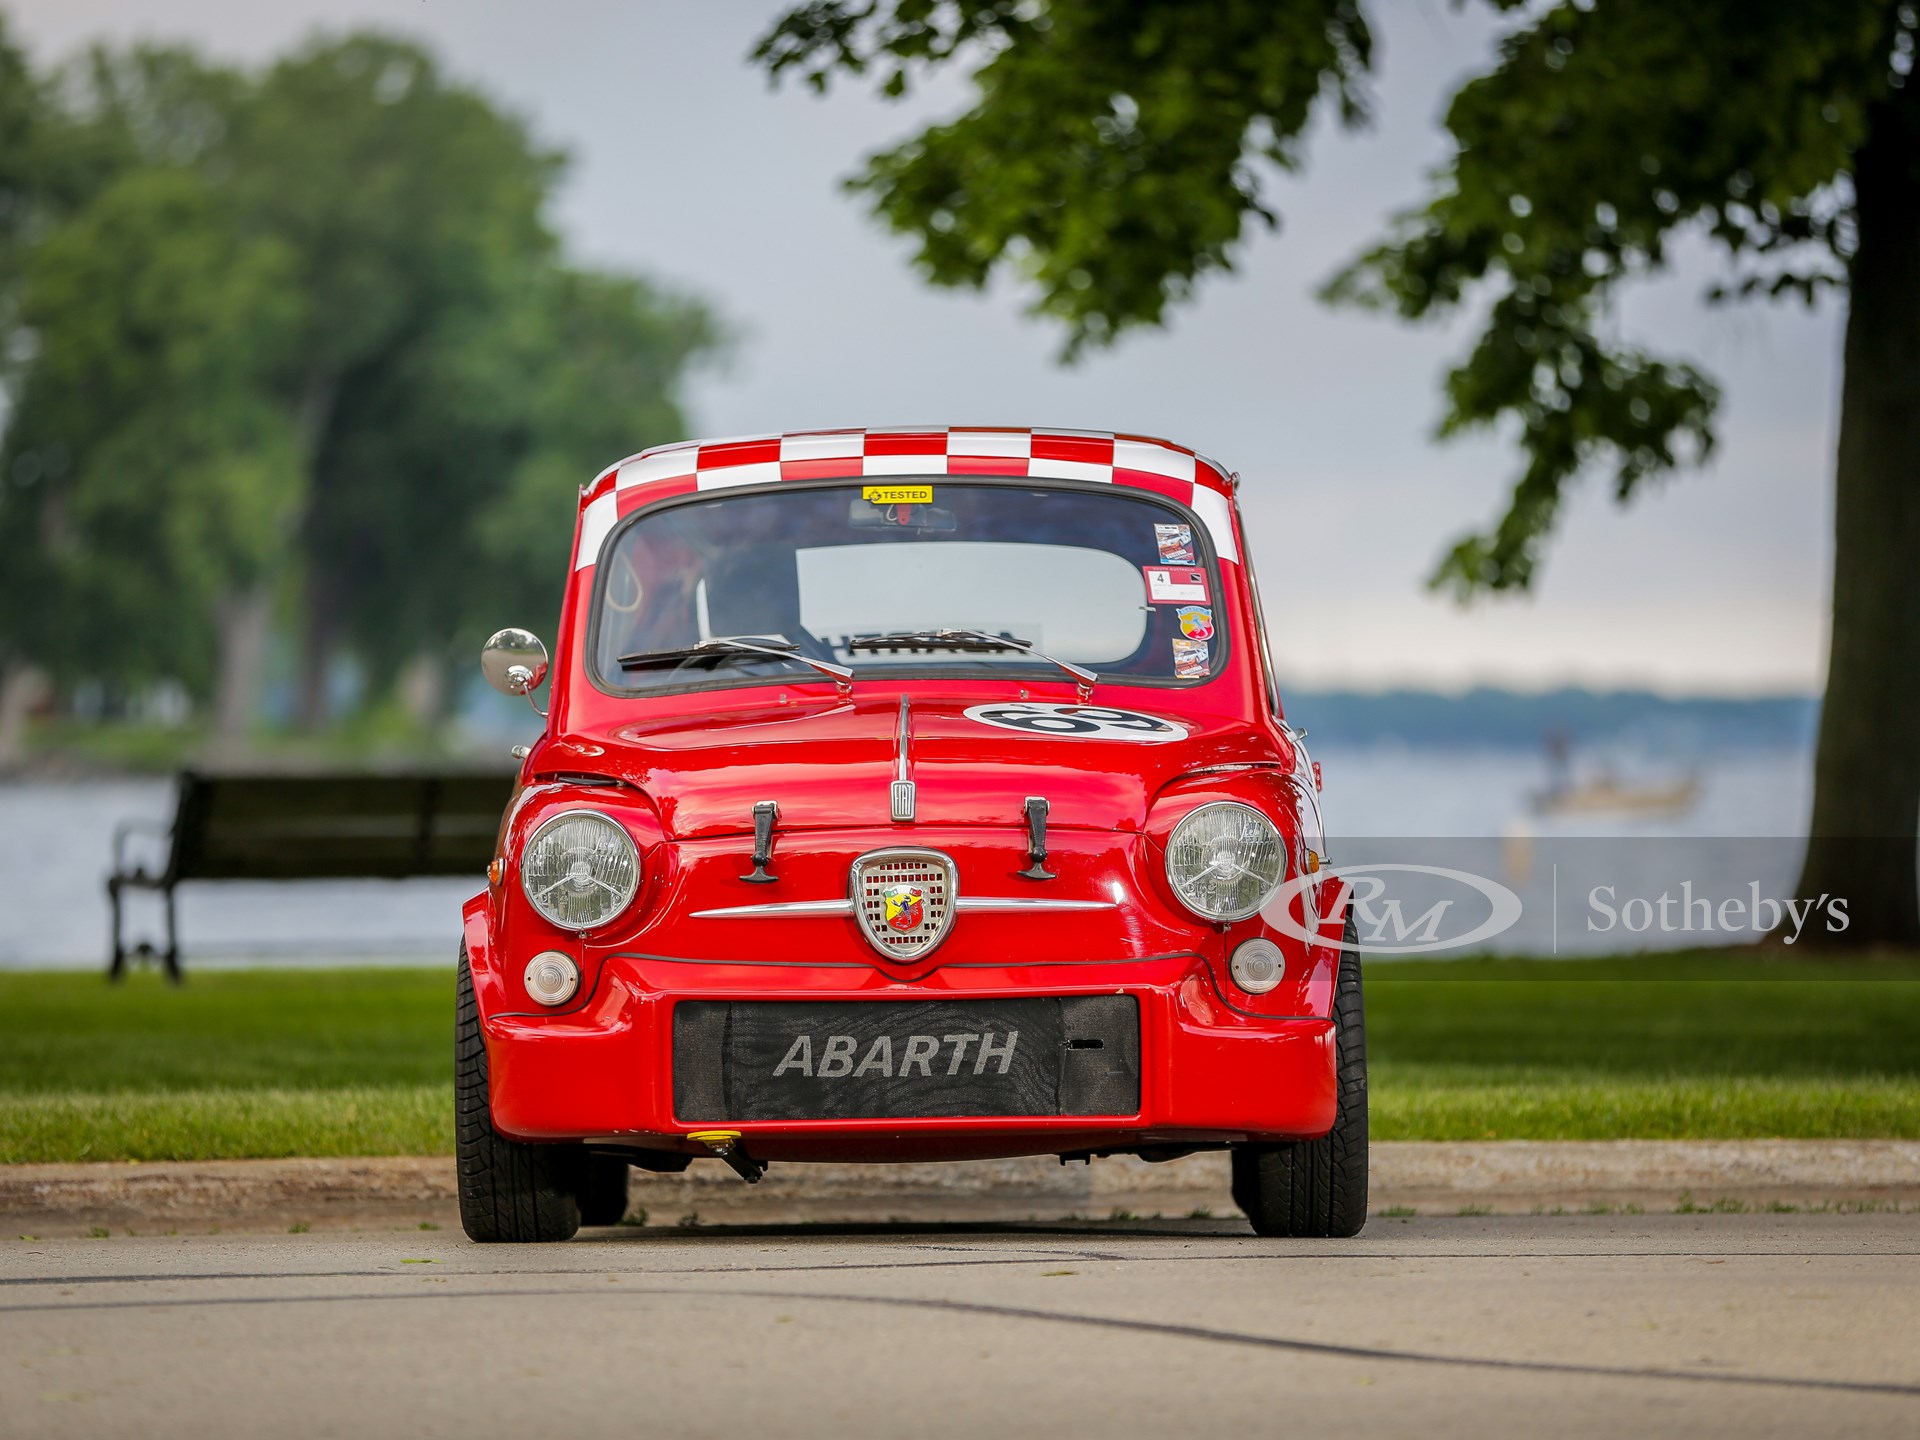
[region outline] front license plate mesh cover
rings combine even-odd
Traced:
[[[1140,1109],[1139,1006],[1133,995],[1101,995],[956,1001],[868,1002],[680,1002],[673,1011],[675,1116],[687,1122],[1019,1116],[1131,1116]]]

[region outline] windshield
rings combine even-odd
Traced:
[[[596,679],[606,689],[633,692],[765,678],[804,679],[805,658],[874,673],[977,674],[1013,669],[1058,673],[1058,661],[1131,683],[1194,683],[1217,673],[1221,655],[1216,573],[1191,514],[1147,494],[936,478],[785,486],[755,493],[727,493],[647,510],[613,537],[601,558],[592,646]]]

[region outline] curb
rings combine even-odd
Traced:
[[[1475,1214],[1778,1209],[1913,1209],[1920,1206],[1920,1141],[1753,1141],[1471,1142],[1376,1142],[1372,1148],[1371,1202],[1374,1213]],[[630,1216],[643,1207],[654,1223],[763,1223],[927,1221],[965,1222],[1233,1215],[1226,1156],[1213,1152],[1155,1165],[1126,1156],[1064,1167],[1051,1157],[939,1164],[774,1166],[761,1184],[748,1188],[717,1162],[700,1162],[679,1176],[633,1172]],[[458,1226],[453,1160],[449,1157],[366,1158],[0,1166],[0,1234],[42,1236],[171,1230],[261,1232]]]

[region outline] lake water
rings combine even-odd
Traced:
[[[1544,846],[1568,837],[1788,837],[1803,833],[1810,812],[1811,757],[1803,751],[1731,751],[1682,768],[1669,759],[1619,757],[1621,776],[1639,781],[1692,774],[1701,786],[1697,803],[1684,815],[1663,821],[1548,821],[1528,814],[1528,796],[1546,785],[1546,766],[1537,754],[1503,751],[1467,752],[1388,748],[1342,751],[1328,746],[1317,752],[1325,770],[1324,803],[1337,862],[1343,837],[1406,837],[1443,837],[1502,842],[1498,851],[1511,868],[1515,844]],[[77,783],[0,784],[0,968],[103,968],[108,948],[109,913],[103,888],[116,826],[133,818],[165,823],[171,812],[171,781],[143,779]],[[451,964],[457,951],[459,906],[480,887],[476,880],[188,884],[178,892],[180,934],[188,965],[247,963],[261,958],[437,961]],[[136,892],[128,895],[129,936],[161,936],[158,897]],[[1506,948],[1546,948],[1539,934],[1522,926],[1509,936]],[[1791,849],[1777,847],[1770,869],[1791,868]]]

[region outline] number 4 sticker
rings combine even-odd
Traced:
[[[1149,601],[1155,604],[1186,603],[1207,603],[1209,598],[1206,573],[1203,569],[1174,566],[1147,566],[1143,568],[1145,574]]]

